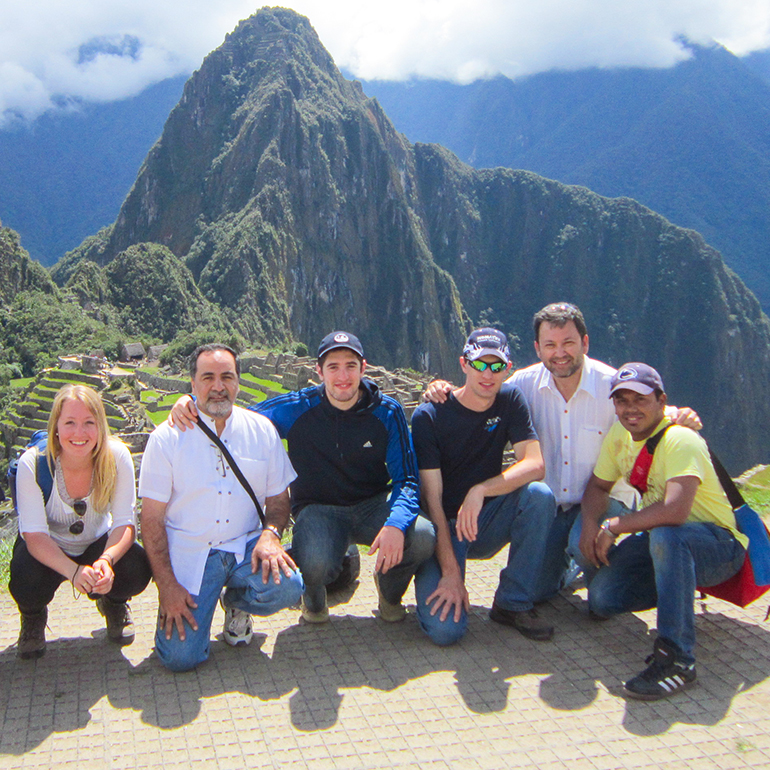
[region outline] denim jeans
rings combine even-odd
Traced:
[[[555,501],[550,488],[542,482],[533,482],[510,493],[493,498],[483,506],[479,516],[477,539],[472,542],[457,540],[454,520],[449,522],[454,552],[464,580],[467,559],[489,559],[510,543],[507,566],[500,572],[500,581],[494,599],[496,605],[506,610],[519,611],[532,609],[540,568],[544,557],[547,537],[555,512]],[[415,577],[415,586],[418,619],[423,629],[434,643],[444,646],[460,641],[467,629],[467,615],[463,607],[459,622],[455,622],[453,610],[442,622],[438,611],[434,616],[426,600],[436,589],[441,578],[441,569],[435,555],[421,566]]]
[[[320,613],[326,605],[326,585],[336,579],[342,568],[343,557],[351,544],[370,546],[390,515],[390,506],[385,493],[350,506],[311,504],[304,507],[298,515],[293,530],[292,555],[305,580],[305,605],[311,611]],[[379,577],[380,590],[387,602],[399,604],[418,566],[433,554],[435,543],[434,526],[425,518],[419,515],[405,532],[404,551],[402,561]]]
[[[630,536],[609,551],[609,566],[602,566],[589,584],[588,597],[590,610],[602,617],[609,617],[620,613],[646,610],[657,606],[657,635],[676,646],[681,654],[677,658],[687,665],[694,662],[695,631],[694,598],[696,587],[717,585],[734,575],[744,563],[745,550],[728,530],[711,523],[687,522],[678,526],[664,526]]]
[[[193,669],[208,658],[210,653],[210,630],[213,617],[222,589],[226,588],[223,600],[226,606],[242,610],[250,614],[265,617],[298,603],[304,588],[301,574],[295,571],[290,578],[281,573],[281,582],[277,585],[270,574],[267,583],[263,582],[261,569],[252,574],[250,558],[257,539],[253,539],[247,544],[245,560],[238,564],[234,554],[214,549],[209,551],[199,594],[193,597],[198,606],[191,611],[198,625],[196,632],[185,622],[185,641],[180,640],[175,626],[170,640],[166,639],[165,630],[158,627],[156,631],[155,644],[156,652],[164,666],[173,671],[181,672]]]
[[[595,567],[585,560],[580,551],[579,544],[582,528],[581,506],[577,504],[564,511],[558,510],[549,531],[544,560],[534,600],[538,602],[547,600],[555,596],[566,584],[566,578],[572,567],[584,571],[587,583],[595,572]],[[627,514],[629,510],[621,501],[611,498],[607,510],[601,520]]]

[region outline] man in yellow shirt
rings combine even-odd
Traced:
[[[744,562],[747,538],[737,531],[733,512],[713,468],[705,442],[694,431],[675,425],[665,416],[666,396],[659,372],[642,363],[629,363],[620,368],[612,380],[610,393],[618,419],[605,437],[595,469],[582,498],[582,529],[580,548],[583,556],[598,570],[589,581],[588,602],[593,614],[601,618],[658,607],[657,637],[649,667],[624,685],[625,693],[632,698],[651,700],[667,697],[696,683],[694,597],[696,586],[717,585],[735,574]],[[609,503],[609,491],[621,476],[642,493],[642,508],[624,516],[603,519]],[[648,439],[661,434],[646,478],[634,466]],[[632,535],[615,545],[616,538],[623,533]]]

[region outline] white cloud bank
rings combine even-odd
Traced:
[[[684,37],[703,44],[715,40],[738,55],[770,47],[770,0],[538,0],[390,0],[386,4],[362,0],[291,0],[285,4],[308,16],[338,65],[365,79],[441,78],[464,82],[499,74],[515,77],[557,68],[641,66],[666,67],[688,57],[679,40]],[[108,101],[133,95],[162,78],[192,72],[238,23],[257,9],[245,0],[70,0],[5,0],[0,28],[0,122],[12,116],[31,119],[49,109],[81,101]]]

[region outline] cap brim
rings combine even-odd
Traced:
[[[630,390],[638,393],[642,395],[648,395],[654,392],[655,389],[645,384],[633,381],[628,382],[620,382],[610,391],[610,397],[620,390]]]
[[[363,351],[360,351],[350,344],[340,343],[329,347],[325,349],[321,355],[325,355],[325,354],[336,350],[345,349],[349,350],[357,355],[363,357]]]

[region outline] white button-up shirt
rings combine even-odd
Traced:
[[[579,503],[597,460],[602,442],[615,420],[614,403],[609,397],[610,381],[617,370],[601,362],[585,357],[579,386],[569,401],[565,401],[557,388],[552,375],[541,362],[516,372],[508,379],[522,390],[530,408],[534,424],[540,440],[546,468],[545,481],[554,493],[557,503],[564,508]]]
[[[253,503],[218,448],[200,429],[194,428],[183,432],[163,422],[151,435],[143,457],[139,482],[139,495],[166,504],[166,528],[171,564],[177,581],[193,595],[199,593],[207,557],[211,548],[234,553],[240,563],[244,558],[247,541],[261,532],[261,524]],[[282,493],[297,476],[274,427],[267,418],[235,406],[220,437],[248,481],[262,506],[266,498]],[[204,420],[215,430],[214,421],[199,412],[199,418]]]

